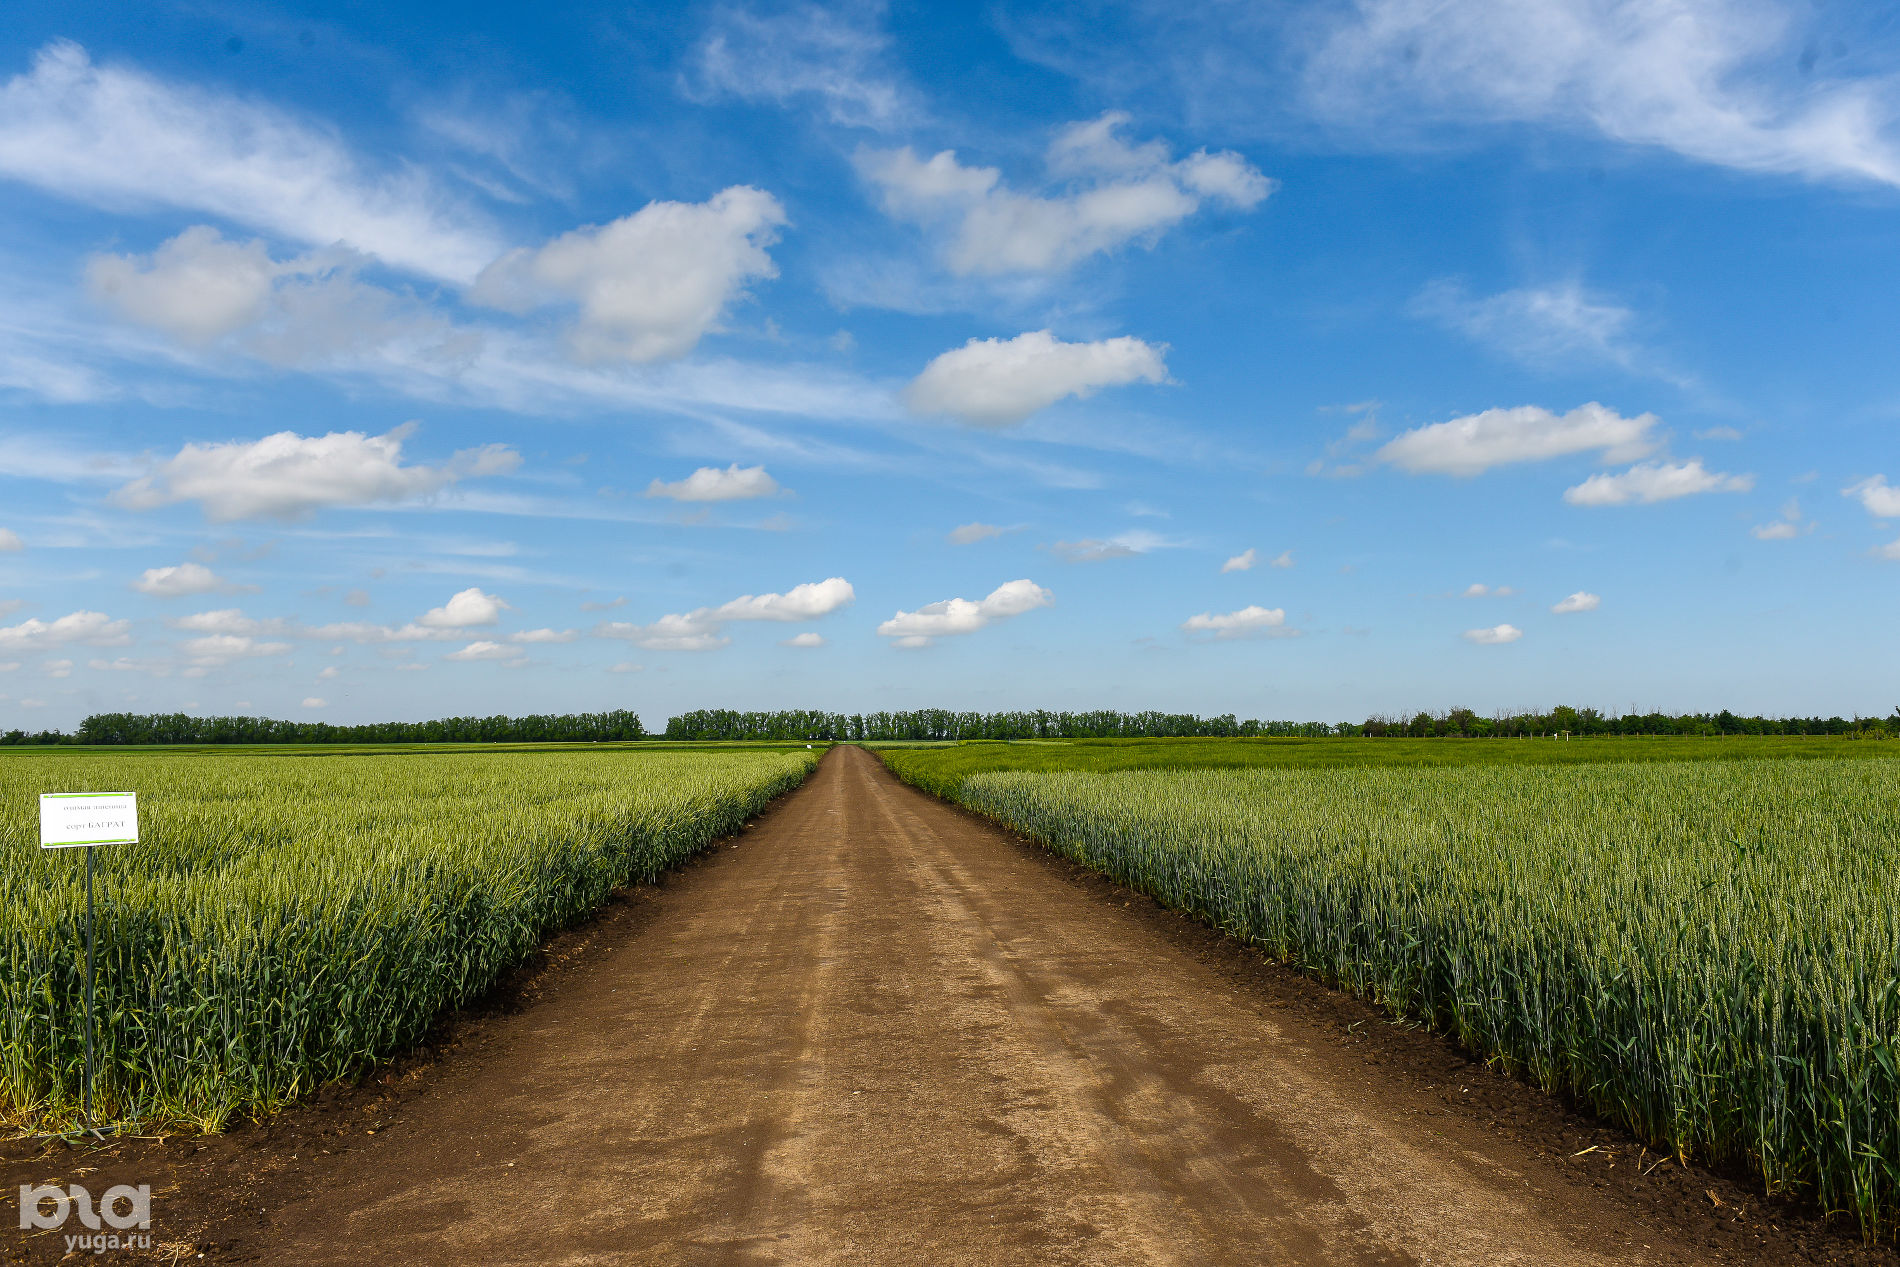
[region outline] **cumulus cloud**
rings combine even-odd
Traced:
[[[951,544],[960,546],[974,544],[1000,536],[1005,530],[998,526],[980,522],[973,522],[956,527],[947,535],[946,540]]]
[[[849,12],[810,3],[774,14],[728,9],[694,49],[689,85],[696,95],[788,104],[804,100],[817,105],[831,122],[845,126],[887,130],[922,113],[914,95],[891,64],[888,36],[867,23],[853,21]]]
[[[1782,508],[1780,518],[1769,523],[1754,526],[1750,531],[1753,536],[1761,540],[1785,540],[1794,539],[1814,530],[1815,524],[1811,521],[1804,522],[1804,517],[1797,499],[1790,499]]]
[[[1754,476],[1709,472],[1698,458],[1683,462],[1647,462],[1638,464],[1621,473],[1600,473],[1564,491],[1564,501],[1581,506],[1605,506],[1635,503],[1654,503],[1696,494],[1726,492],[1746,492],[1754,487]]]
[[[237,350],[279,366],[388,370],[396,364],[431,365],[437,373],[462,369],[482,340],[474,331],[462,330],[417,301],[355,278],[366,257],[337,247],[285,261],[273,260],[262,241],[230,242],[210,226],[191,226],[148,256],[100,254],[90,257],[86,270],[87,288],[94,299],[121,318],[198,349],[224,341]]]
[[[856,594],[850,583],[841,577],[832,577],[820,582],[801,584],[782,594],[746,595],[710,610],[715,621],[752,620],[792,622],[816,619],[853,602]]]
[[[1634,315],[1630,309],[1588,292],[1576,281],[1514,289],[1483,297],[1471,296],[1462,283],[1443,278],[1425,287],[1412,301],[1411,311],[1525,363],[1540,366],[1584,357],[1629,366],[1635,353],[1627,337]]]
[[[495,595],[485,593],[478,587],[471,587],[453,595],[443,606],[431,609],[418,618],[416,623],[430,629],[459,629],[497,624],[502,610],[509,609],[510,605]]]
[[[146,569],[131,587],[153,597],[168,598],[256,588],[235,586],[202,564],[187,562],[179,565]]]
[[[1507,623],[1491,627],[1466,630],[1462,635],[1466,640],[1482,645],[1500,645],[1514,642],[1521,638],[1523,631]]]
[[[1402,136],[1408,128],[1443,122],[1537,122],[1572,127],[1630,144],[1659,147],[1698,161],[1749,171],[1900,184],[1900,148],[1890,131],[1896,108],[1892,80],[1775,73],[1796,60],[1791,40],[1796,9],[1746,0],[1681,0],[1669,4],[1603,3],[1599,0],[1358,0],[1316,49],[1303,74],[1308,104],[1334,121]]]
[[[709,651],[730,644],[723,630],[725,623],[736,621],[798,622],[817,619],[855,601],[855,590],[845,578],[835,577],[822,581],[801,584],[781,594],[744,595],[716,607],[704,607],[685,613],[663,615],[648,626],[625,622],[603,622],[594,629],[595,636],[625,640],[648,650]]]
[[[1058,133],[1044,158],[1050,174],[1063,188],[1049,197],[1010,190],[997,168],[964,166],[950,150],[922,160],[908,147],[892,150],[861,149],[856,157],[860,174],[877,189],[887,212],[947,234],[946,261],[953,272],[964,275],[1044,273],[1062,270],[1090,255],[1113,250],[1132,241],[1153,241],[1161,232],[1196,213],[1208,201],[1247,211],[1266,199],[1276,186],[1237,154],[1200,152],[1175,162],[1160,141],[1131,145],[1118,134],[1130,117],[1114,110],[1091,121],[1069,125]]]
[[[167,82],[129,67],[95,65],[81,46],[61,39],[40,48],[30,69],[0,86],[0,174],[110,210],[159,205],[203,212],[314,246],[345,245],[399,268],[460,283],[469,281],[499,253],[499,244],[481,218],[458,206],[412,165],[384,175],[368,172],[329,129],[248,100]]]
[[[307,437],[286,430],[253,442],[188,443],[174,456],[112,494],[113,503],[134,510],[153,509],[186,501],[198,501],[208,519],[217,522],[259,518],[306,519],[320,509],[410,501],[428,496],[464,478],[507,473],[520,465],[520,455],[506,446],[493,444],[458,452],[442,466],[403,465],[400,450],[414,426],[406,424],[378,437],[352,431]]]
[[[572,642],[578,638],[578,632],[574,630],[557,630],[550,628],[531,629],[509,635],[509,641],[517,644],[528,645],[562,644]]]
[[[268,641],[241,634],[218,633],[187,640],[180,644],[180,648],[198,667],[216,667],[236,659],[280,656],[290,653],[293,649],[290,643],[279,641]]]
[[[1842,489],[1843,495],[1857,499],[1870,514],[1879,518],[1889,518],[1900,517],[1900,487],[1889,486],[1883,474],[1877,474]]]
[[[1474,582],[1463,591],[1460,596],[1469,598],[1488,597],[1507,597],[1513,595],[1518,591],[1512,586],[1508,585],[1490,586],[1484,583],[1478,583]]]
[[[1204,613],[1191,617],[1179,627],[1190,635],[1210,635],[1216,640],[1229,640],[1260,636],[1290,636],[1298,631],[1285,628],[1285,611],[1280,608],[1269,609],[1256,605],[1250,605],[1236,611],[1220,614]]]
[[[1068,396],[1086,398],[1099,388],[1143,381],[1157,384],[1166,380],[1165,345],[1152,345],[1130,336],[1083,343],[1062,342],[1045,329],[1007,339],[976,339],[936,357],[904,391],[905,404],[916,414],[944,414],[975,426],[996,427],[1016,423]]]
[[[238,608],[218,609],[192,614],[168,622],[173,628],[185,632],[250,638],[285,637],[334,643],[345,642],[370,645],[431,641],[451,641],[464,636],[464,630],[492,625],[509,605],[498,597],[473,587],[454,594],[442,605],[403,625],[387,625],[368,622],[335,622],[312,626],[287,618],[252,618]],[[512,636],[523,643],[565,640],[550,630],[538,630]],[[333,648],[331,654],[341,654],[341,646]]]
[[[701,467],[684,479],[668,483],[656,478],[650,484],[644,496],[691,502],[713,502],[762,498],[778,494],[780,487],[762,465],[743,468],[735,463],[726,468]]]
[[[1876,548],[1873,552],[1876,557],[1891,561],[1900,561],[1900,538],[1892,542]]]
[[[1053,602],[1052,593],[1026,578],[1004,583],[980,601],[955,598],[931,603],[911,612],[899,611],[878,626],[877,634],[898,640],[896,645],[911,647],[926,645],[936,637],[973,633],[996,621],[1025,613]]]
[[[263,242],[227,243],[215,228],[196,225],[166,242],[149,258],[104,254],[92,256],[87,265],[87,283],[94,296],[133,321],[189,343],[203,344],[260,320],[281,267],[273,263]]]
[[[0,655],[52,650],[70,644],[101,646],[125,645],[131,641],[129,621],[112,619],[97,611],[81,610],[48,622],[33,618],[16,625],[0,628]]]
[[[55,659],[44,662],[43,667],[46,676],[51,678],[62,679],[70,676],[74,663],[71,659]]]
[[[0,553],[17,552],[24,549],[24,545],[20,537],[10,529],[0,528]]]
[[[465,662],[486,661],[505,661],[518,662],[525,658],[519,648],[488,640],[481,640],[470,643],[459,650],[447,654],[444,658],[451,661]]]
[[[1380,448],[1374,456],[1409,472],[1473,476],[1499,465],[1542,460],[1593,451],[1609,462],[1635,461],[1653,452],[1658,443],[1653,433],[1659,419],[1649,412],[1628,419],[1593,401],[1561,415],[1535,405],[1493,409],[1406,431]]]
[[[815,632],[804,632],[783,640],[778,645],[794,648],[817,648],[826,645],[826,641],[823,636]]]
[[[486,268],[468,294],[472,301],[519,313],[544,305],[577,305],[579,314],[569,336],[577,354],[587,360],[622,359],[639,363],[677,359],[693,349],[752,280],[777,276],[768,252],[786,218],[774,196],[751,187],[733,185],[704,203],[655,202],[610,224],[572,230],[541,247],[511,251]]]
[[[1223,564],[1220,570],[1223,574],[1248,571],[1256,565],[1257,557],[1257,552],[1255,548],[1250,547],[1240,554],[1228,558]]]
[[[320,697],[305,697],[301,702],[301,707],[308,709],[315,710],[322,709],[328,706],[328,701]]]
[[[1601,601],[1600,596],[1584,591],[1578,591],[1564,598],[1549,609],[1555,614],[1570,614],[1587,612],[1597,610]]]

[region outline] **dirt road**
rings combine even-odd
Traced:
[[[357,1126],[277,1147],[269,1178],[208,1230],[209,1258],[322,1263],[963,1263],[1590,1264],[1791,1261],[1789,1247],[1710,1235],[1739,1199],[1685,1218],[1681,1190],[1640,1198],[1606,1180],[1638,1175],[1620,1141],[1586,1156],[1500,1128],[1476,1097],[1537,1099],[1495,1075],[1445,1055],[1443,1086],[1387,1048],[1351,1044],[1381,1023],[1367,1011],[1350,1027],[1277,1000],[1229,965],[1213,937],[1046,856],[894,780],[868,752],[846,747],[752,829],[673,883],[661,903],[538,1001],[495,1020],[477,1050],[443,1058],[404,1102]],[[160,1218],[218,1180],[194,1153],[178,1160]]]

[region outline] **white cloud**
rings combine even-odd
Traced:
[[[1892,561],[1900,561],[1900,538],[1892,542],[1876,548],[1873,552],[1876,557]]]
[[[43,666],[46,676],[57,679],[62,679],[70,676],[74,663],[71,659],[57,659],[44,662]]]
[[[169,83],[128,67],[95,65],[79,45],[58,40],[38,50],[31,69],[0,86],[0,173],[112,211],[162,205],[204,212],[314,246],[346,245],[399,268],[466,283],[499,253],[499,245],[484,222],[453,203],[412,165],[383,176],[368,174],[327,127],[307,123],[257,102]]]
[[[1558,614],[1569,614],[1593,611],[1598,609],[1601,601],[1600,596],[1584,591],[1578,591],[1566,597],[1551,607],[1552,612]]]
[[[934,637],[973,633],[997,620],[1009,618],[1053,603],[1052,593],[1026,578],[1002,584],[981,601],[956,598],[931,603],[912,612],[899,611],[877,627],[877,634],[897,639],[897,646],[914,647],[926,645]]]
[[[850,583],[841,577],[832,577],[821,582],[800,584],[783,594],[746,595],[710,610],[710,618],[716,621],[753,620],[792,622],[816,619],[853,602],[856,594]]]
[[[1587,0],[1359,0],[1311,57],[1304,74],[1308,103],[1334,120],[1400,136],[1409,128],[1441,122],[1538,122],[1597,132],[1613,140],[1667,149],[1690,159],[1740,170],[1900,184],[1900,151],[1890,131],[1895,112],[1892,80],[1786,73],[1799,47],[1793,8],[1747,0],[1673,0],[1669,3],[1609,3]],[[1811,51],[1801,59],[1804,70],[1814,65]]]
[[[101,646],[125,645],[130,642],[130,621],[112,619],[97,611],[81,610],[48,622],[33,618],[13,626],[0,627],[0,654],[50,650],[70,644]]]
[[[323,697],[305,697],[301,702],[301,707],[314,710],[322,709],[328,706],[328,702]]]
[[[512,643],[527,645],[560,644],[574,641],[579,636],[576,630],[556,630],[549,627],[518,632],[510,635],[509,639]]]
[[[1759,540],[1785,540],[1794,539],[1813,531],[1816,525],[1811,521],[1803,523],[1804,517],[1797,499],[1791,499],[1782,507],[1780,519],[1766,524],[1756,525],[1751,530],[1751,534]]]
[[[857,169],[879,192],[890,214],[944,230],[949,237],[945,258],[952,271],[965,276],[1057,272],[1088,256],[1141,240],[1152,242],[1163,231],[1192,215],[1210,200],[1246,211],[1269,196],[1276,186],[1237,154],[1200,152],[1174,163],[1162,142],[1129,145],[1116,133],[1129,121],[1125,113],[1111,111],[1092,121],[1069,125],[1058,133],[1045,156],[1050,175],[1067,187],[1052,196],[1018,193],[1005,185],[997,168],[963,166],[948,149],[924,161],[909,148],[858,151]]]
[[[1856,498],[1871,515],[1880,518],[1900,517],[1900,488],[1888,485],[1884,475],[1877,474],[1841,490],[1844,496]]]
[[[1278,569],[1292,569],[1295,565],[1293,553],[1289,548],[1269,561],[1269,566]]]
[[[1597,451],[1606,462],[1634,461],[1654,451],[1658,442],[1652,434],[1659,419],[1649,412],[1627,419],[1593,401],[1562,415],[1537,406],[1495,408],[1407,431],[1385,444],[1374,456],[1411,472],[1474,476],[1495,466]]]
[[[1050,549],[1058,558],[1070,563],[1091,562],[1141,555],[1170,544],[1165,538],[1151,532],[1133,530],[1106,540],[1088,538],[1075,541],[1057,541]]]
[[[216,228],[195,225],[160,246],[149,259],[100,253],[88,259],[87,284],[94,296],[134,322],[163,332],[186,343],[204,344],[260,320],[281,267],[272,261],[263,242],[226,242]]]
[[[118,489],[111,497],[115,504],[140,511],[192,500],[198,501],[209,519],[219,522],[255,518],[307,519],[318,509],[411,501],[434,493],[464,478],[505,473],[519,466],[519,454],[505,446],[493,444],[458,452],[444,466],[402,465],[401,446],[413,428],[407,425],[375,438],[353,430],[309,438],[286,430],[253,442],[189,443],[151,472]]]
[[[735,463],[726,468],[700,467],[685,479],[668,483],[656,478],[650,484],[644,496],[691,502],[712,502],[770,497],[778,493],[781,488],[762,465],[743,468]]]
[[[783,640],[778,645],[795,648],[817,648],[826,645],[826,641],[823,636],[815,632],[804,632]]]
[[[1492,627],[1467,630],[1462,636],[1469,641],[1482,645],[1500,645],[1514,642],[1522,637],[1522,630],[1507,623]]]
[[[1637,503],[1649,504],[1696,494],[1723,492],[1746,492],[1754,486],[1754,476],[1709,472],[1698,458],[1683,462],[1644,462],[1618,474],[1600,473],[1564,491],[1564,501],[1581,506],[1604,506]]]
[[[1715,426],[1709,428],[1698,430],[1693,433],[1695,438],[1707,441],[1714,441],[1735,442],[1743,439],[1743,433],[1736,428],[1725,426]]]
[[[947,535],[946,540],[951,544],[960,546],[974,544],[1000,536],[1005,530],[998,526],[980,522],[973,522],[956,527]]]
[[[976,426],[995,427],[1016,423],[1070,395],[1085,398],[1100,388],[1138,382],[1160,383],[1166,380],[1165,345],[1153,345],[1127,335],[1088,343],[1062,342],[1045,329],[1007,339],[971,339],[965,346],[939,354],[904,391],[905,404],[916,414],[945,414]]]
[[[413,297],[357,281],[356,272],[369,258],[337,247],[281,262],[272,259],[262,241],[230,242],[209,226],[192,226],[148,256],[97,254],[87,261],[87,285],[94,299],[119,316],[196,349],[227,341],[231,348],[281,367],[387,372],[399,363],[448,375],[465,372],[486,333],[457,326]]]
[[[627,673],[640,672],[644,670],[644,666],[633,662],[623,661],[610,666],[607,671],[613,673]]]
[[[1289,636],[1298,632],[1285,628],[1285,609],[1269,609],[1256,605],[1250,605],[1236,611],[1222,614],[1202,613],[1190,618],[1179,627],[1188,634],[1210,634],[1215,640],[1230,640],[1258,636]]]
[[[24,545],[20,537],[13,530],[0,528],[0,553],[17,552],[24,549]]]
[[[536,249],[512,250],[485,269],[468,296],[475,302],[520,313],[546,304],[578,304],[579,316],[569,336],[577,354],[586,360],[622,359],[639,363],[676,359],[691,351],[753,279],[775,277],[777,270],[767,252],[786,216],[777,200],[765,191],[733,185],[702,204],[655,202],[610,224],[573,230]]]
[[[293,649],[290,643],[275,641],[261,641],[249,635],[223,634],[212,634],[203,637],[187,640],[180,644],[180,649],[200,667],[212,667],[240,658],[270,657],[289,654]]]
[[[341,677],[341,669],[334,665],[324,667],[317,675],[320,680],[332,680]]]
[[[274,618],[261,620],[246,616],[241,609],[232,608],[199,612],[169,621],[172,627],[183,631],[212,634],[261,635],[285,635],[293,630],[289,622]]]
[[[691,87],[701,94],[784,104],[804,98],[819,103],[831,123],[884,130],[919,116],[922,109],[891,64],[888,37],[868,25],[851,22],[848,12],[812,4],[773,14],[727,9],[720,14],[717,24],[694,49]]]
[[[1223,564],[1220,570],[1222,574],[1249,571],[1256,565],[1257,557],[1257,552],[1255,548],[1250,547],[1240,554],[1228,558]]]
[[[1425,287],[1412,301],[1412,313],[1438,323],[1528,364],[1543,365],[1583,357],[1629,366],[1634,352],[1626,337],[1634,316],[1630,309],[1589,293],[1576,281],[1509,290],[1482,298],[1471,297],[1460,282],[1442,279]]]
[[[713,650],[729,644],[722,627],[732,621],[796,622],[817,619],[853,602],[856,594],[845,578],[833,577],[820,582],[800,584],[782,594],[744,595],[719,606],[699,608],[687,613],[663,615],[651,624],[642,626],[628,622],[603,622],[593,631],[596,636],[626,640],[648,650],[699,651]]]
[[[426,628],[447,630],[492,625],[498,622],[501,611],[510,609],[510,605],[495,595],[485,593],[478,587],[471,587],[453,595],[442,607],[431,609],[418,618],[416,623]]]
[[[227,592],[247,587],[236,586],[213,572],[210,568],[196,562],[186,562],[179,565],[147,569],[131,586],[138,591],[155,597],[166,598],[197,595],[215,592]]]
[[[1517,592],[1515,587],[1509,585],[1491,586],[1481,583],[1474,582],[1463,591],[1461,596],[1469,598],[1488,597],[1507,597],[1513,595]]]
[[[457,651],[448,654],[443,658],[453,661],[465,662],[501,660],[506,661],[516,661],[524,658],[522,652],[516,647],[492,641],[482,640],[473,642]]]

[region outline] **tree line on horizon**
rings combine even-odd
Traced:
[[[59,744],[92,745],[569,742],[625,741],[649,737],[637,714],[626,709],[595,713],[527,716],[454,717],[418,722],[389,722],[352,725],[233,716],[196,717],[182,713],[158,714],[104,713],[85,717],[74,734],[52,731],[30,734],[16,729],[0,734],[0,744]]]
[[[663,738],[682,741],[920,741],[1201,737],[1519,738],[1565,734],[1580,736],[1817,736],[1900,737],[1900,707],[1890,717],[1772,717],[1717,713],[1606,714],[1595,709],[1558,706],[1547,712],[1479,714],[1467,708],[1399,715],[1374,715],[1361,722],[1239,720],[1232,713],[1207,718],[1189,713],[1036,710],[983,713],[933,709],[844,714],[817,710],[742,711],[719,709],[689,711],[669,719]],[[653,738],[634,711],[475,717],[352,725],[246,717],[111,713],[88,715],[74,732],[9,730],[0,734],[0,745],[114,745],[603,742]]]
[[[698,710],[670,718],[664,737],[681,740],[777,740],[910,741],[1194,737],[1525,737],[1568,733],[1581,736],[1719,736],[1723,735],[1900,736],[1900,707],[1889,718],[1837,717],[1780,718],[1713,713],[1607,715],[1595,709],[1558,706],[1546,713],[1500,713],[1487,717],[1465,708],[1393,716],[1375,715],[1361,722],[1239,720],[1232,713],[1208,718],[1192,714],[1111,711],[1071,712],[1038,710],[985,713],[925,710],[847,714],[808,710],[765,712]]]

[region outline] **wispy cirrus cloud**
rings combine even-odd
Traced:
[[[342,243],[399,269],[466,283],[501,252],[502,244],[486,221],[411,166],[375,172],[340,141],[332,129],[258,102],[167,80],[130,66],[96,64],[81,45],[61,39],[41,47],[28,70],[0,85],[0,174],[73,199],[110,208],[166,206],[208,213],[314,247]]]
[[[1892,80],[1870,75],[1790,74],[1806,36],[1795,8],[1758,0],[1679,0],[1666,4],[1561,0],[1358,0],[1324,30],[1302,69],[1303,103],[1325,119],[1367,135],[1414,137],[1431,127],[1535,123],[1591,133],[1614,141],[1663,149],[1691,160],[1745,171],[1900,185],[1900,143],[1893,129],[1900,97]],[[1799,57],[1804,70],[1814,68],[1812,54]]]
[[[719,9],[689,57],[684,83],[689,93],[702,100],[724,97],[781,105],[810,104],[836,125],[885,131],[920,120],[926,112],[920,98],[896,64],[889,38],[880,25],[882,5],[805,5],[771,13],[740,6]]]

